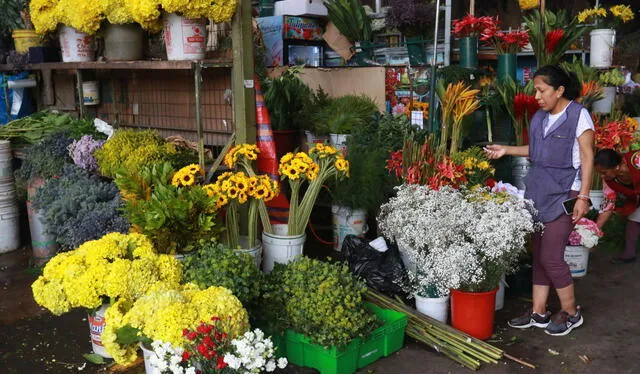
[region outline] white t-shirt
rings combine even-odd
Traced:
[[[580,152],[578,137],[588,130],[595,130],[593,122],[587,110],[584,107],[581,111],[576,129],[576,135],[572,151],[573,165],[576,170],[580,169],[581,165]],[[546,136],[548,131],[558,119],[567,109],[569,105],[567,105],[562,111],[556,114],[548,113],[548,122],[544,129],[544,135]],[[576,173],[576,177],[572,185],[571,190],[580,191],[581,185],[581,179],[579,173]]]

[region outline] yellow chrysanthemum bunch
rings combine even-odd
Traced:
[[[598,27],[606,27],[613,28],[621,22],[626,23],[634,19],[634,13],[629,5],[616,5],[609,8],[609,11],[601,7],[597,7],[581,11],[577,17],[579,23],[595,22]],[[604,25],[599,23],[604,21]]]
[[[247,160],[252,161],[256,160],[259,152],[260,152],[259,148],[255,145],[251,144],[240,144],[242,145],[237,145],[230,149],[224,158],[224,164],[229,168],[235,168],[239,161]]]
[[[228,289],[221,287],[210,287],[205,290],[199,290],[194,284],[188,284],[180,288],[168,288],[151,291],[130,305],[123,301],[118,301],[107,310],[105,317],[108,322],[102,336],[102,341],[107,352],[113,356],[117,363],[126,364],[133,362],[137,356],[137,345],[122,346],[117,341],[117,330],[127,325],[140,330],[143,335],[153,340],[160,340],[168,342],[177,347],[183,346],[182,330],[186,328],[192,329],[196,327],[200,321],[208,321],[214,316],[222,318],[229,318],[229,328],[227,332],[232,338],[240,335],[247,331],[249,327],[248,315],[241,303]]]
[[[519,0],[519,5],[522,10],[528,10],[536,8],[540,6],[540,1],[538,0]]]
[[[191,164],[182,168],[175,173],[172,178],[172,185],[176,187],[185,187],[194,185],[199,177],[204,176],[204,172],[200,166],[196,164]]]
[[[177,287],[182,279],[182,265],[172,256],[156,254],[150,241],[143,234],[130,234],[110,233],[97,240],[89,241],[73,251],[60,253],[48,262],[39,278],[31,285],[35,301],[57,315],[64,313],[75,307],[96,308],[103,304],[105,297],[113,300],[122,299],[130,302],[142,296],[151,287],[160,283],[167,287]]]
[[[101,4],[102,9],[104,10],[104,14],[109,23],[114,24],[124,24],[133,23],[134,21],[130,11],[130,4],[134,2],[134,0],[98,0],[97,3]]]
[[[340,178],[349,177],[349,163],[339,151],[334,147],[318,143],[311,148],[308,154],[301,152],[295,154],[289,153],[281,158],[279,166],[279,171],[282,176],[288,179],[291,187],[291,193],[288,223],[288,235],[299,235],[303,233],[320,190],[327,179],[331,177]],[[309,181],[309,186],[301,200],[298,195],[303,181]]]

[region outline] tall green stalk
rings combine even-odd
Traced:
[[[233,201],[229,203],[226,213],[227,242],[228,246],[233,249],[238,248],[239,244],[239,221],[238,206],[237,202]]]

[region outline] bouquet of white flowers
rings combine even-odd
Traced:
[[[492,192],[484,188],[476,188],[469,190],[456,190],[447,186],[435,191],[426,186],[412,185],[403,185],[397,188],[397,196],[382,206],[378,221],[382,234],[397,241],[411,261],[416,264],[415,279],[420,289],[435,287],[440,295],[447,295],[450,289],[458,289],[475,292],[489,291],[496,288],[502,274],[514,270],[525,245],[526,236],[534,231],[533,210],[531,201],[521,199],[506,192]]]
[[[586,218],[583,218],[578,221],[570,235],[568,240],[568,244],[572,246],[583,246],[587,248],[592,248],[597,245],[599,240],[604,234],[598,227],[596,223]]]

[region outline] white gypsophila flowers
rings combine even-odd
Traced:
[[[195,368],[191,367],[181,367],[183,349],[179,347],[173,347],[170,343],[157,340],[151,343],[152,352],[149,358],[150,365],[153,371],[152,374],[163,374],[167,373],[174,374],[196,374]]]
[[[440,295],[446,295],[451,288],[461,288],[480,284],[487,278],[489,267],[506,272],[514,269],[525,242],[526,235],[535,230],[531,202],[505,193],[492,193],[486,189],[465,190],[459,191],[447,186],[435,191],[426,186],[412,185],[403,185],[397,188],[397,196],[382,206],[378,221],[381,232],[387,237],[396,240],[405,253],[416,265],[416,272],[411,276],[418,287],[436,286]]]
[[[592,248],[597,245],[600,238],[597,234],[590,230],[586,227],[582,225],[576,225],[574,229],[580,236],[581,238],[580,244],[587,248]]]
[[[268,372],[272,372],[277,368],[284,368],[288,363],[285,358],[275,360],[275,351],[273,343],[269,337],[265,338],[263,332],[259,329],[246,332],[242,337],[232,340],[233,352],[224,355],[224,361],[229,367],[242,373],[259,373],[264,371]]]

